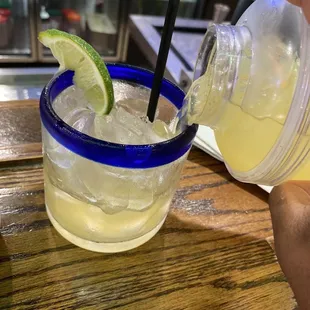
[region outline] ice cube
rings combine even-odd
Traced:
[[[96,116],[94,122],[94,133],[95,137],[99,139],[116,143],[125,144],[131,143],[132,144],[139,143],[142,132],[135,128],[130,122],[133,121],[130,117],[131,115],[124,110],[120,111],[114,108],[108,116]]]
[[[64,168],[71,168],[74,163],[76,159],[76,158],[75,154],[63,146],[59,143],[49,134],[48,134],[46,130],[43,130],[44,151],[45,153],[52,162],[59,167]]]
[[[148,208],[153,204],[154,196],[154,184],[153,175],[155,174],[150,171],[140,170],[133,170],[114,167],[103,165],[78,157],[78,158],[75,164],[75,179],[82,180],[85,187],[94,199],[93,204],[99,207],[107,214],[113,214],[125,210],[142,211]]]
[[[63,91],[53,102],[53,108],[57,115],[62,119],[66,116],[73,110],[75,110],[79,108],[84,108],[88,107],[88,103],[84,96],[84,92],[75,86],[72,86]]]
[[[53,185],[63,190],[67,193],[74,197],[83,201],[90,202],[92,203],[97,201],[95,199],[85,186],[84,181],[77,177],[75,170],[75,165],[68,168],[64,168],[60,166],[49,160],[49,156],[45,164],[48,170],[49,174],[49,178]]]
[[[141,118],[131,114],[127,112],[124,108],[120,107],[116,110],[116,111],[114,120],[123,126],[124,126],[135,135],[138,136],[142,136],[144,128],[147,126],[146,124]]]
[[[105,213],[110,214],[122,211],[128,207],[128,199],[129,195],[128,184],[128,176],[126,173],[126,169],[117,168],[104,165],[79,157],[75,165],[75,178],[82,180],[85,187],[94,199],[93,204],[101,208]]]
[[[146,87],[134,84],[134,85],[129,84],[128,82],[124,82],[120,80],[114,80],[113,83],[115,101],[116,103],[123,100],[133,99],[136,100],[142,100],[146,102],[150,101],[149,100],[150,93],[150,89]]]
[[[95,114],[93,111],[87,108],[87,101],[83,97],[83,92],[75,87],[72,87],[67,90],[53,102],[53,108],[60,118],[70,126],[81,132],[88,134],[92,133]],[[50,135],[45,133],[44,137],[45,151],[50,160],[59,167],[67,169],[72,167],[76,159],[76,155],[58,142]],[[74,91],[74,97],[72,94]]]
[[[113,214],[126,210],[128,207],[129,200],[127,195],[126,197],[127,192],[122,191],[120,196],[118,191],[114,192],[114,193],[109,190],[103,190],[104,195],[105,194],[103,199],[102,199],[96,204],[104,213],[109,214]]]
[[[60,143],[56,148],[52,149],[46,149],[46,153],[50,160],[59,167],[64,168],[68,168],[72,167],[76,159],[75,154],[71,152],[63,146]]]
[[[96,115],[93,111],[84,108],[84,109],[75,110],[73,115],[71,115],[71,119],[67,123],[77,130],[83,133],[90,135],[93,131],[94,121]]]
[[[131,187],[131,189],[129,193],[129,199],[128,208],[129,210],[138,211],[143,211],[148,208],[153,204],[154,200],[154,192],[152,186],[149,186],[145,185],[146,180],[142,177],[138,182],[134,182]]]
[[[146,117],[147,113],[148,105],[147,101],[146,101],[139,99],[128,99],[124,100],[121,100],[116,103],[116,107],[118,108],[122,108],[132,115],[142,118]]]
[[[146,120],[147,119],[128,113],[124,108],[118,108],[115,116],[117,125],[127,129],[127,134],[122,136],[117,133],[119,139],[123,139],[123,143],[130,144],[147,144],[159,142],[163,140],[158,136],[153,131],[151,123]]]
[[[115,133],[114,129],[112,125],[113,119],[113,114],[114,112],[113,109],[110,115],[100,116],[96,115],[94,119],[93,128],[91,135],[98,139],[111,142],[116,142]]]
[[[166,137],[158,135],[152,128],[152,124],[148,122],[146,116],[148,104],[148,99],[150,90],[144,87],[139,87],[125,83],[121,81],[114,81],[113,85],[115,89],[115,99],[116,103],[109,115],[99,116],[94,113],[87,102],[82,91],[75,86],[66,89],[61,95],[57,97],[53,104],[54,110],[68,125],[79,131],[102,140],[123,144],[150,144],[163,141]]]
[[[152,125],[144,119],[138,116],[130,114],[129,112],[122,107],[116,107],[111,113],[108,117],[96,117],[94,127],[97,138],[117,143],[126,144],[148,144],[163,141],[152,129]]]

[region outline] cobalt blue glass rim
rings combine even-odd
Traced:
[[[108,142],[91,137],[76,130],[59,118],[52,108],[52,102],[61,92],[73,84],[73,71],[67,70],[56,75],[45,87],[42,92],[40,99],[40,113],[42,124],[51,136],[59,143],[71,151],[85,158],[99,163],[117,167],[137,169],[142,169],[151,168],[167,164],[176,160],[185,154],[190,148],[197,131],[198,127],[197,125],[188,126],[181,134],[174,138],[163,142],[147,145],[126,145]],[[120,64],[107,64],[108,70],[112,79],[117,79],[124,80],[142,85],[151,88],[154,74],[148,70],[128,65]],[[178,87],[164,78],[161,89],[161,95],[165,97],[169,100],[179,109],[183,106],[184,92]]]

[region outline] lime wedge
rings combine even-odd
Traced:
[[[50,49],[53,55],[58,61],[60,65],[60,70],[69,69],[74,71],[74,82],[76,86],[80,88],[85,92],[85,96],[93,108],[96,113],[101,115],[109,113],[113,106],[114,100],[113,85],[108,71],[100,55],[94,50],[92,46],[79,37],[54,29],[50,29],[39,33],[38,39],[42,44]]]

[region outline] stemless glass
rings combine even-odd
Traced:
[[[192,145],[193,140],[197,131],[197,125],[190,126],[177,136],[167,141],[148,145],[128,145],[112,143],[94,138],[77,131],[64,122],[54,111],[52,104],[56,97],[73,84],[73,72],[68,70],[53,78],[43,90],[40,101],[40,111],[42,128],[44,163],[45,202],[48,216],[56,230],[65,238],[74,244],[86,249],[98,252],[119,252],[134,248],[144,243],[154,236],[164,223],[169,207],[177,186],[183,166]],[[175,85],[164,79],[162,85],[157,118],[161,119],[168,123],[174,119],[178,111],[183,105],[184,93]],[[153,73],[147,70],[126,65],[108,63],[107,67],[113,81],[119,80],[134,86],[152,88]],[[138,92],[133,94],[121,94],[128,98],[134,99]],[[126,90],[114,88],[115,95]]]

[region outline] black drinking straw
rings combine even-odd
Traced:
[[[236,8],[232,16],[231,23],[233,25],[235,25],[240,18],[247,9],[254,1],[255,0],[239,0],[237,4]]]
[[[156,64],[153,83],[147,112],[147,116],[152,123],[154,120],[159,97],[162,80],[165,70],[168,55],[171,43],[172,36],[178,9],[179,3],[180,0],[169,0],[165,18],[165,21],[162,33],[160,46]]]

